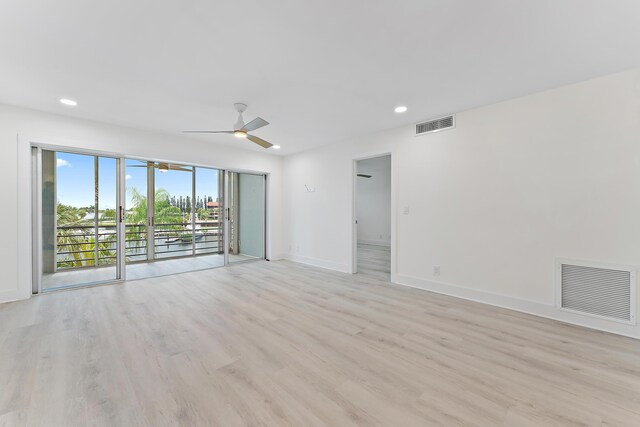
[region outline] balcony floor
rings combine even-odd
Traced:
[[[224,257],[220,254],[205,255],[175,259],[161,259],[156,261],[127,264],[126,269],[126,280],[133,280],[170,275],[219,267],[224,266]],[[53,273],[44,273],[41,287],[45,290],[116,280],[116,266],[105,266],[107,267],[92,268],[64,271]],[[229,254],[229,263],[257,258],[248,255],[240,254],[235,255]]]

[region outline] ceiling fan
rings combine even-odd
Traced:
[[[147,165],[127,165],[127,167],[134,167],[145,168],[152,167],[156,168],[161,172],[167,172],[170,170],[189,171],[190,173],[193,169],[185,167],[179,165],[163,162],[147,162]]]
[[[234,126],[234,130],[224,131],[213,131],[209,130],[197,131],[191,130],[183,131],[183,133],[199,133],[214,134],[218,133],[225,134],[232,134],[239,138],[245,138],[259,145],[264,148],[269,148],[274,145],[256,136],[248,134],[248,132],[253,131],[269,124],[266,120],[258,117],[246,124],[244,122],[242,114],[247,109],[247,105],[243,103],[235,103],[234,106],[239,115],[238,120]]]

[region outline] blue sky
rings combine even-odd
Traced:
[[[94,156],[57,152],[57,202],[77,207],[86,207],[94,204]],[[112,158],[99,157],[99,210],[107,208],[114,209],[116,205],[116,160]],[[163,188],[177,198],[181,195],[184,197],[191,196],[191,188],[192,176],[190,172],[176,171],[160,172],[156,169],[155,173],[156,181],[156,188]],[[218,171],[214,169],[196,168],[196,185],[197,195],[203,199],[205,195],[217,198]],[[134,187],[144,194],[146,190],[147,180],[147,167],[134,167],[134,165],[143,166],[147,163],[134,160],[126,160],[126,183],[127,189]],[[127,190],[127,207],[131,206]]]

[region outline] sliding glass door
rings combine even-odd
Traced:
[[[223,231],[224,227],[223,208],[223,190],[224,172],[219,170],[197,167],[194,172],[195,173],[194,212],[194,229],[195,255],[202,255],[209,254],[224,255],[224,236]]]
[[[149,254],[153,254],[153,233],[150,233],[151,227],[151,216],[152,209],[150,209],[147,191],[149,179],[148,162],[136,160],[126,159],[125,163],[126,167],[125,182],[126,186],[126,212],[125,216],[126,242],[126,262],[131,263],[149,260]]]
[[[34,292],[121,280],[146,278],[222,266],[230,262],[265,259],[265,175],[231,172],[198,166],[98,155],[87,152],[58,151],[33,147],[34,184]]]
[[[37,241],[41,246],[40,256],[36,258],[39,264],[41,290],[47,290],[117,280],[120,276],[118,246],[120,240],[118,182],[119,160],[115,158],[58,151],[37,150],[33,152],[39,166],[39,197],[35,198],[40,211],[40,231]]]
[[[153,202],[152,224],[154,235],[154,259],[164,259],[188,256],[194,255],[194,238],[195,228],[193,223],[194,209],[193,203],[194,181],[194,167],[160,163],[155,166],[155,186],[153,196]]]
[[[127,233],[127,275],[129,279],[145,278],[215,267],[224,265],[223,200],[222,196],[223,172],[215,169],[178,164],[126,159],[127,171],[126,177],[127,195],[126,223]]]

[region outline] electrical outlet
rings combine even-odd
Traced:
[[[440,266],[434,266],[433,269],[433,275],[436,276],[440,276]]]

